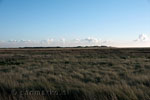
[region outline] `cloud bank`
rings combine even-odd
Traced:
[[[101,46],[103,45],[115,47],[150,47],[150,41],[149,36],[148,36],[145,34],[140,34],[136,40],[124,42],[122,41],[116,41],[102,40],[98,38],[90,37],[89,37],[82,39],[78,39],[66,40],[65,38],[59,39],[55,39],[51,38],[44,40],[37,41],[29,40],[14,40],[4,41],[0,41],[0,48],[9,47],[54,47],[58,46],[63,47],[67,47],[84,46]]]

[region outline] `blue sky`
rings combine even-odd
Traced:
[[[0,41],[19,40],[31,40],[38,41],[50,38],[56,39],[60,39],[65,38],[66,40],[81,39],[92,37],[104,40],[117,41],[131,41],[137,39],[139,34],[143,34],[150,35],[150,4],[149,0],[0,0]]]

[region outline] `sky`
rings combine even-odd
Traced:
[[[134,46],[141,47],[141,46],[145,47],[149,47],[150,45],[150,0],[0,0],[0,47],[5,47],[40,46],[76,46],[80,45],[82,46],[89,45],[87,46],[100,45],[106,45],[120,47],[130,47]]]

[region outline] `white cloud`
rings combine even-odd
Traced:
[[[143,34],[140,34],[138,38],[139,39],[137,39],[133,41],[115,41],[103,40],[96,38],[90,37],[82,39],[78,39],[66,40],[65,38],[59,39],[55,39],[55,40],[51,38],[44,40],[39,41],[25,40],[14,40],[4,41],[0,41],[0,47],[39,47],[37,46],[42,47],[40,46],[45,47],[49,47],[47,46],[52,47],[59,46],[66,47],[83,46],[100,46],[102,45],[116,47],[150,47],[150,41],[147,35]]]
[[[27,43],[32,43],[34,41],[30,40],[21,40],[18,42]]]
[[[10,43],[30,43],[34,41],[31,40],[10,40],[6,42]]]
[[[149,39],[149,37],[145,34],[140,34],[138,38],[139,39],[134,40],[137,41],[148,41]]]
[[[19,41],[15,40],[9,40],[8,42],[12,43],[17,42]]]
[[[110,42],[111,47],[112,46],[119,47],[150,47],[150,41],[149,37],[145,34],[140,34],[137,39],[133,41],[129,41],[123,42],[124,41],[119,42],[115,41],[116,42]]]
[[[67,40],[64,38],[58,40],[50,39],[38,41],[24,40],[11,40],[3,42],[0,44],[0,47],[29,47],[27,46],[32,47],[37,46],[41,47],[42,45],[42,47],[53,46],[58,46],[67,47],[82,46],[95,46],[108,45],[109,43],[109,41],[103,41],[99,39],[90,37],[82,39],[77,39]]]
[[[53,43],[54,39],[51,38],[46,40],[41,40],[40,43],[42,45],[48,45]]]
[[[51,39],[46,40],[48,41],[46,42],[51,43],[55,40],[51,38]]]
[[[89,37],[84,39],[83,40],[83,41],[91,43],[96,43],[100,42],[100,39],[95,38],[91,37]]]

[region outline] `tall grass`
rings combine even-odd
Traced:
[[[0,49],[0,100],[150,100],[150,48],[132,49],[102,48],[31,48],[27,48],[21,49]]]

